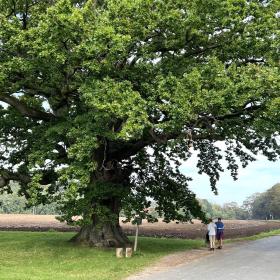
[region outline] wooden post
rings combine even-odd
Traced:
[[[123,250],[124,252],[123,248],[116,248],[116,257],[118,258],[122,258],[123,256]]]
[[[138,237],[139,229],[139,225],[137,222],[136,227],[136,231],[134,245],[134,250],[136,253],[137,249]]]
[[[128,247],[130,248],[126,248],[126,258],[130,258],[132,255],[132,248]]]

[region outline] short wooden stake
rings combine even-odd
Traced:
[[[118,258],[122,258],[123,256],[124,251],[123,248],[116,248],[116,257]]]
[[[132,248],[126,248],[126,258],[128,258],[132,257],[132,251],[133,253]]]

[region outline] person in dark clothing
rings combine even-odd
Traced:
[[[205,241],[206,247],[207,245],[210,249],[210,242],[208,230],[207,231],[207,232],[205,236]]]
[[[218,249],[222,249],[224,236],[224,225],[221,219],[222,218],[218,218],[218,221],[215,223],[217,227],[216,236],[216,238],[218,242]]]

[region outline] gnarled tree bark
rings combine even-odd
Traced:
[[[99,202],[99,206],[106,208],[106,216],[99,217],[100,213],[96,210],[96,204],[94,200],[92,201],[93,213],[91,219],[91,224],[83,225],[78,233],[78,234],[73,237],[71,241],[92,246],[101,247],[126,247],[131,246],[131,243],[123,231],[119,223],[119,215],[121,208],[121,197],[114,194],[114,190],[112,193],[107,193],[106,197],[102,198]],[[124,190],[129,181],[129,171],[122,169],[116,161],[106,161],[98,160],[99,162],[97,170],[93,173],[91,185],[94,185],[95,183],[102,184],[114,185]]]
[[[82,226],[78,234],[73,237],[71,241],[82,244],[98,247],[128,247],[131,243],[127,237],[124,233],[119,223],[119,219],[118,218],[111,220],[104,221],[100,221],[97,215],[93,215],[92,220],[92,224]],[[119,217],[119,213],[111,213]]]

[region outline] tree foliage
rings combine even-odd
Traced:
[[[198,152],[199,160],[197,165],[201,173],[209,175],[213,191],[217,192],[215,185],[222,171],[220,150],[214,143],[219,140],[226,142],[226,161],[233,177],[237,176],[238,158],[244,167],[261,152],[273,161],[279,156],[280,150],[275,138],[278,134],[280,117],[279,74],[279,1],[239,0],[156,0],[102,0],[73,1],[69,0],[1,0],[0,7],[0,98],[4,105],[0,104],[0,184],[3,190],[8,189],[8,181],[13,180],[20,182],[22,193],[34,204],[56,200],[62,203],[63,219],[71,222],[73,216],[82,215],[84,224],[96,224],[101,220],[116,221],[120,208],[126,208],[128,213],[139,213],[144,216],[151,199],[156,200],[160,214],[164,210],[166,222],[173,219],[186,220],[192,216],[204,218],[194,193],[189,191],[187,185],[188,179],[179,172],[179,164],[190,157],[190,145]],[[184,208],[184,214],[178,214],[178,209]]]
[[[256,194],[249,205],[250,210],[251,218],[256,219],[280,219],[280,184],[278,183],[269,189],[265,192]]]
[[[18,193],[20,189],[18,185],[12,182],[10,187],[11,191],[10,193],[5,193],[0,195],[0,213],[7,214],[27,214],[50,215],[56,215],[60,214],[60,212],[56,203],[51,203],[46,205],[42,205],[42,204],[34,206],[30,205],[30,203],[26,198],[21,195],[18,194]]]
[[[199,201],[202,207],[202,209],[206,214],[208,218],[217,218],[222,217],[220,218],[228,220],[235,219],[240,220],[249,219],[250,217],[247,210],[245,209],[244,208],[242,204],[241,208],[236,202],[231,202],[223,204],[222,206],[217,204],[210,203],[208,200],[204,199],[199,199]]]

